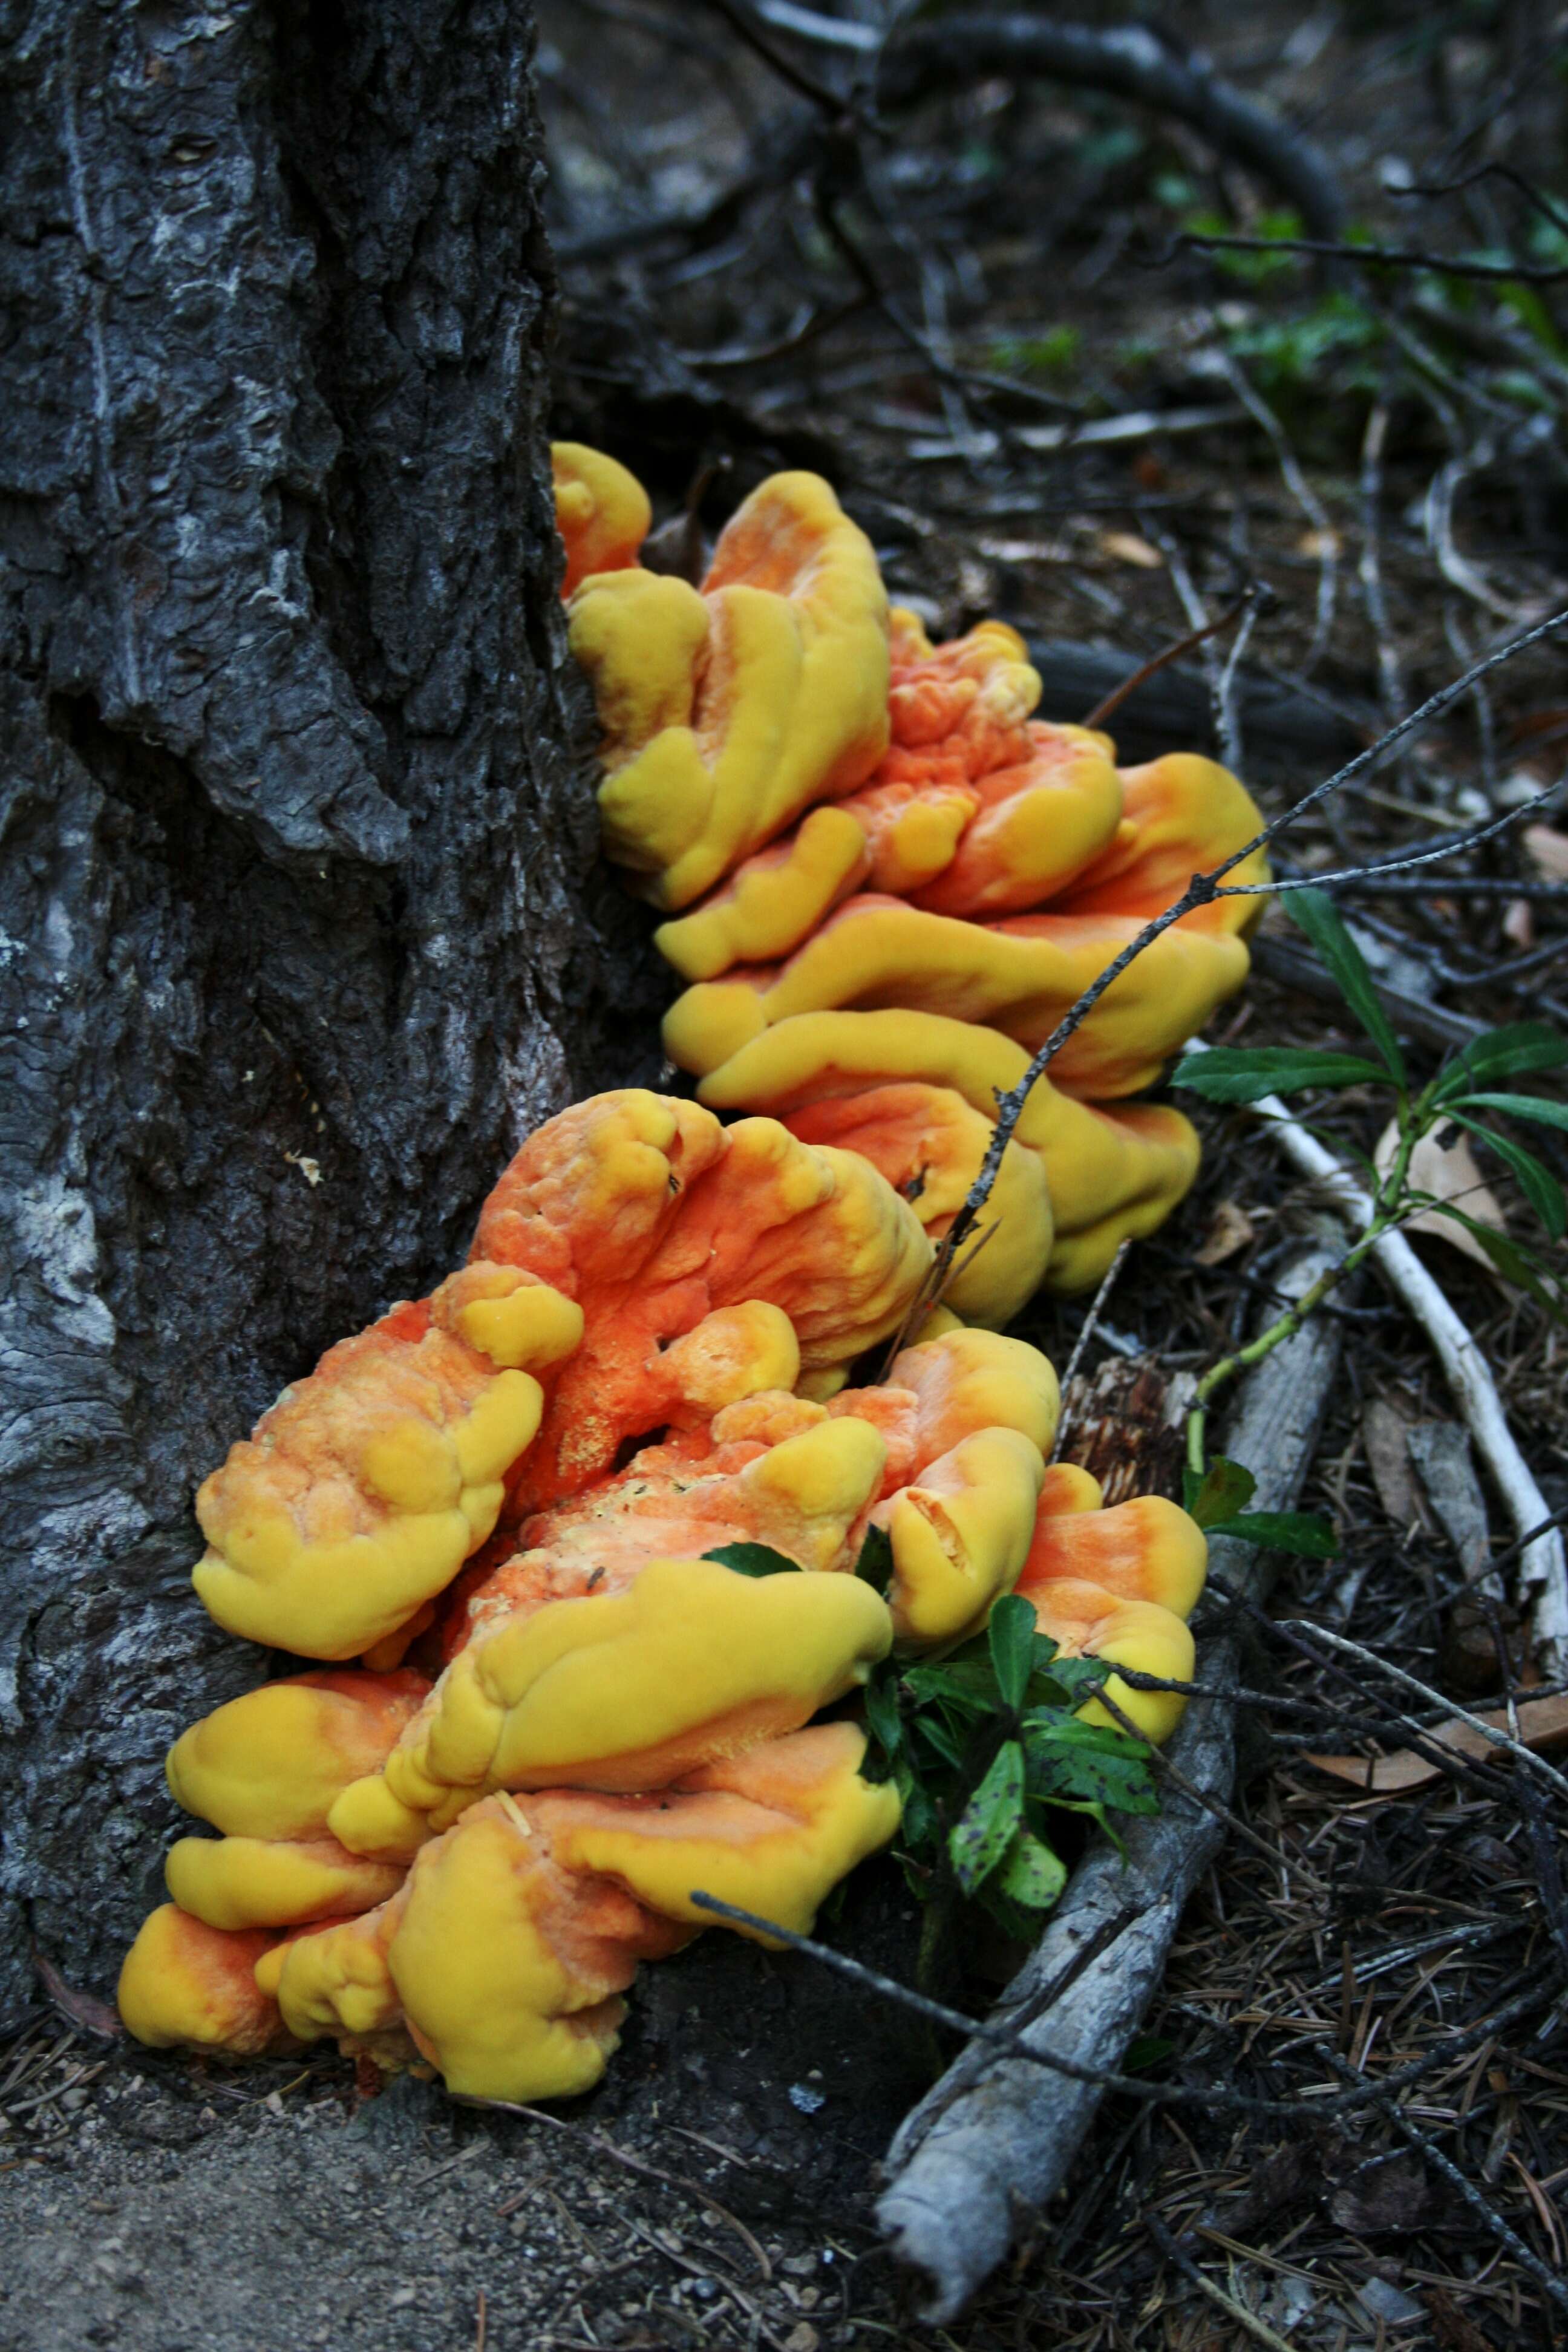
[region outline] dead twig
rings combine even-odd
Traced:
[[[1086,729],[1100,729],[1129,697],[1167,666],[1184,657],[1206,640],[1223,634],[1247,612],[1251,590],[1246,590],[1215,619],[1207,621],[1139,666],[1121,684],[1104,697],[1080,723]]]

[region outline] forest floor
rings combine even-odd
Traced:
[[[1364,1753],[1367,1691],[1259,1628],[1247,1679],[1312,1710],[1247,1717],[1237,1806],[1245,1823],[1189,1906],[1141,2059],[1167,2080],[1302,2097],[1330,2080],[1328,2052],[1372,2082],[1429,2056],[1405,2120],[1286,2124],[1108,2099],[1067,2191],[962,2323],[936,2331],[915,2320],[871,2221],[879,2159],[932,2066],[925,2031],[805,1960],[713,1937],[645,1976],[606,2084],[555,2117],[497,2116],[409,2083],[371,2099],[335,2057],[227,2071],[107,2042],[47,2002],[0,2063],[0,2352],[102,2344],[129,2352],[697,2347],[1049,2347],[1471,2352],[1559,2341],[1564,2322],[1498,2227],[1562,2273],[1568,2160],[1568,1916],[1560,1879],[1563,1827],[1510,1771],[1428,1776],[1368,1794],[1311,1764],[1312,1752]],[[1477,656],[1568,600],[1568,479],[1558,422],[1568,376],[1568,302],[1547,278],[1471,279],[1438,266],[1331,277],[1279,245],[1300,227],[1283,198],[1167,117],[1081,91],[966,75],[871,137],[869,184],[855,182],[832,121],[739,41],[724,12],[636,0],[547,0],[541,11],[565,303],[558,429],[621,455],[677,519],[694,484],[707,525],[780,463],[824,469],[877,543],[892,590],[945,636],[994,614],[1026,632],[1047,682],[1045,716],[1080,719],[1112,678],[1259,582],[1269,589],[1229,698],[1237,761],[1271,815]],[[1183,8],[1171,21],[1322,144],[1357,226],[1389,243],[1549,269],[1568,264],[1568,220],[1548,216],[1561,148],[1563,40],[1541,10]],[[1304,1500],[1336,1521],[1339,1558],[1282,1567],[1276,1612],[1336,1629],[1467,1705],[1498,1704],[1531,1681],[1522,1644],[1467,1634],[1452,1491],[1419,1475],[1409,1432],[1476,1497],[1455,1411],[1421,1333],[1373,1286],[1347,1312],[1343,1369]],[[1405,1044],[1423,1078],[1466,1022],[1568,1018],[1567,835],[1499,835],[1416,894],[1383,887],[1348,899],[1363,950],[1410,1006]],[[1314,1205],[1266,1139],[1239,1115],[1204,1109],[1205,1172],[1179,1216],[1128,1259],[1085,1357],[1193,1372],[1242,1331]],[[1394,855],[1520,803],[1562,773],[1568,681],[1561,642],[1511,661],[1435,728],[1291,832],[1283,861],[1302,873]],[[1426,1259],[1479,1340],[1548,1502],[1568,1504],[1568,1398],[1561,1334],[1530,1298],[1439,1240]],[[1261,1045],[1358,1043],[1276,907],[1247,994],[1214,1034]],[[1114,722],[1125,756],[1215,745],[1225,640],[1143,688]],[[866,1870],[825,1932],[908,1977],[917,1922],[896,1869]],[[1083,1323],[1082,1305],[1043,1303],[1022,1328],[1061,1362]],[[774,36],[808,77],[844,78],[858,52]],[[1378,1122],[1352,1089],[1325,1123],[1368,1151]],[[1235,228],[1265,253],[1171,252],[1173,237]],[[1531,1214],[1497,1162],[1484,1170],[1512,1231],[1529,1236]],[[1458,181],[1489,160],[1519,170],[1422,202],[1400,191]],[[976,1966],[962,1996],[981,2011],[996,1978]]]

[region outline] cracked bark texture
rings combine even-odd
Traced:
[[[538,211],[542,167],[529,0],[229,0],[220,12],[170,0],[0,0],[0,2022],[33,2003],[35,1946],[75,1982],[105,1985],[157,1885],[171,1816],[161,1759],[184,1722],[266,1674],[267,1656],[218,1633],[190,1594],[194,1485],[323,1347],[458,1261],[479,1200],[524,1131],[579,1091],[651,1069],[657,987],[635,919],[593,873],[594,813],[563,650],[543,421],[552,282]]]

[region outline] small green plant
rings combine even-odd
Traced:
[[[1061,373],[1071,366],[1082,344],[1082,331],[1074,324],[1060,324],[1037,335],[1001,337],[991,345],[988,362],[994,371],[1011,373],[1049,375]]]
[[[903,1806],[900,1856],[910,1886],[928,1907],[921,1966],[926,1976],[937,1944],[963,1901],[975,1899],[1010,1935],[1031,1940],[1067,1882],[1067,1867],[1050,1840],[1051,1811],[1087,1814],[1116,1837],[1111,1816],[1148,1814],[1158,1809],[1146,1743],[1116,1728],[1082,1723],[1077,1714],[1113,1671],[1101,1660],[1061,1657],[1055,1642],[1037,1632],[1029,1601],[1012,1594],[994,1603],[984,1632],[940,1657],[916,1662],[891,1658],[876,1670],[864,1694],[870,1775],[893,1780]],[[741,1541],[704,1555],[748,1577],[800,1571],[797,1563],[767,1545]],[[885,1591],[893,1565],[887,1533],[873,1528],[866,1538],[855,1572]]]
[[[1372,1252],[1380,1239],[1422,1211],[1434,1211],[1467,1229],[1501,1274],[1559,1318],[1563,1306],[1555,1272],[1535,1248],[1499,1233],[1452,1200],[1432,1195],[1411,1178],[1415,1146],[1426,1136],[1451,1126],[1464,1129],[1505,1163],[1553,1244],[1562,1240],[1568,1219],[1563,1187],[1541,1159],[1494,1122],[1498,1116],[1568,1131],[1568,1105],[1548,1097],[1502,1089],[1505,1080],[1542,1076],[1568,1065],[1568,1042],[1543,1024],[1502,1025],[1474,1039],[1423,1087],[1415,1087],[1368,967],[1330,896],[1314,888],[1288,893],[1285,903],[1321,956],[1373,1049],[1373,1056],[1316,1048],[1219,1048],[1184,1058],[1172,1082],[1216,1103],[1241,1104],[1278,1096],[1364,1087],[1389,1097],[1397,1141],[1385,1173],[1353,1153],[1367,1181],[1371,1210],[1362,1233],[1288,1311],[1257,1337],[1211,1367],[1199,1382],[1188,1425],[1188,1502],[1211,1529],[1279,1543],[1267,1514],[1237,1516],[1252,1490],[1241,1491],[1235,1465],[1206,1460],[1206,1412],[1218,1390],[1289,1338]],[[1321,1540],[1303,1532],[1292,1515],[1284,1538],[1288,1549],[1317,1549]]]
[[[1337,289],[1304,309],[1285,315],[1255,320],[1228,331],[1226,346],[1270,395],[1282,398],[1321,393],[1331,374],[1336,390],[1377,391],[1387,331],[1375,313],[1352,293]],[[1272,264],[1274,257],[1246,257]]]
[[[1207,257],[1217,271],[1240,282],[1256,285],[1300,275],[1304,257],[1286,249],[1275,253],[1219,249],[1212,251]],[[1300,238],[1304,232],[1300,215],[1290,208],[1266,211],[1246,225],[1248,236],[1269,241]],[[1181,215],[1182,231],[1197,237],[1223,237],[1233,234],[1233,224],[1224,214],[1199,207]]]
[[[1009,1594],[994,1604],[985,1631],[940,1659],[916,1664],[890,1660],[875,1674],[866,1694],[867,1721],[884,1771],[899,1790],[904,1811],[900,1856],[910,1888],[930,1906],[932,1937],[964,1899],[975,1899],[1010,1935],[1030,1940],[1066,1885],[1067,1868],[1051,1840],[1052,1811],[1087,1814],[1115,1836],[1111,1816],[1150,1814],[1158,1809],[1146,1743],[1118,1729],[1081,1722],[1077,1713],[1112,1672],[1101,1660],[1061,1657],[1054,1642],[1036,1630],[1035,1611],[1026,1599]]]

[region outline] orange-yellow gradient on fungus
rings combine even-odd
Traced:
[[[665,1425],[687,1426],[741,1397],[846,1364],[898,1329],[931,1264],[931,1246],[913,1210],[863,1158],[805,1144],[771,1118],[748,1118],[727,1129],[702,1107],[631,1090],[595,1097],[552,1122],[523,1147],[482,1209],[474,1249],[484,1258],[527,1267],[584,1305],[584,1339],[554,1380],[537,1438],[515,1475],[518,1508],[536,1507],[579,1490],[607,1467],[625,1441]]]
[[[471,1263],[421,1302],[406,1303],[325,1356],[314,1373],[292,1385],[197,1493],[197,1515],[209,1547],[194,1573],[199,1597],[226,1629],[308,1657],[395,1665],[465,1561],[489,1538],[500,1517],[576,1490],[605,1467],[624,1443],[659,1426],[700,1423],[733,1400],[842,1366],[899,1328],[930,1265],[932,1248],[914,1211],[861,1156],[810,1147],[774,1121],[752,1118],[727,1130],[707,1108],[631,1089],[578,1104],[529,1138],[483,1207]]]
[[[1187,1620],[1202,1590],[1206,1570],[1206,1540],[1194,1521],[1175,1505],[1159,1496],[1139,1497],[1104,1509],[1098,1483],[1080,1467],[1057,1464],[1046,1475],[1033,1541],[1016,1589],[1035,1608],[1037,1626],[1068,1656],[1095,1656],[1165,1680],[1191,1681],[1195,1653]],[[1186,1703],[1179,1694],[1137,1689],[1112,1675],[1105,1692],[1119,1714],[1152,1741],[1163,1741],[1176,1727]],[[1117,1718],[1097,1699],[1079,1710],[1088,1721],[1110,1724]]]
[[[635,873],[641,893],[667,910],[685,908],[817,802],[844,796],[868,776],[887,743],[887,604],[873,551],[823,480],[807,473],[774,475],[744,501],[721,536],[701,587],[633,567],[590,574],[574,592],[569,609],[570,646],[592,683],[604,736],[600,814],[606,853]]]
[[[574,609],[625,617],[618,642],[640,641],[640,662],[606,663],[587,623],[574,644],[595,681],[606,733],[605,852],[637,871],[661,871],[648,893],[671,914],[655,936],[687,987],[665,1022],[666,1049],[718,1108],[778,1110],[778,1097],[749,1089],[760,1067],[749,1049],[775,1027],[819,1015],[937,1017],[984,1028],[1033,1053],[1083,993],[1190,882],[1256,837],[1262,819],[1241,782],[1213,761],[1184,751],[1121,770],[1109,735],[1036,717],[1041,683],[1016,631],[988,619],[951,643],[933,645],[916,614],[896,607],[886,617],[885,743],[853,786],[843,776],[799,793],[790,814],[778,795],[752,834],[710,815],[689,829],[704,792],[664,789],[651,769],[637,823],[625,828],[615,798],[631,745],[675,746],[689,673],[700,669],[710,643],[698,592],[627,574],[588,582]],[[1137,1104],[1110,1124],[1057,1118],[1054,1150],[1042,1156],[1049,1213],[1010,1154],[1006,1199],[996,1198],[990,1267],[967,1270],[962,1305],[978,1318],[1005,1321],[1041,1283],[1064,1292],[1094,1285],[1123,1241],[1153,1229],[1183,1195],[1196,1166],[1196,1136],[1178,1114]],[[1139,953],[1052,1060],[1053,1090],[1101,1108],[1143,1092],[1244,979],[1259,899],[1231,897],[1195,909]],[[947,1082],[907,1055],[884,1076],[905,1093],[816,1118],[814,1097],[800,1095],[788,1109],[801,1135],[851,1143],[903,1186],[924,1162],[934,1177],[921,1220],[939,1240],[952,1220],[962,1165],[981,1166],[978,1131],[933,1090]],[[826,487],[795,475],[762,486],[731,528],[751,548],[768,536],[755,522],[773,497],[815,508]],[[765,730],[780,698],[729,664],[725,746],[742,740],[741,709]],[[1260,850],[1234,870],[1234,887],[1267,879]],[[656,839],[661,821],[679,828],[679,882],[670,887],[677,843]],[[984,1118],[993,1103],[964,1097]]]
[[[750,1105],[767,1109],[808,1140],[841,1142],[860,1153],[905,1194],[937,1240],[979,1170],[1000,1095],[1016,1090],[1029,1066],[1027,1049],[985,1025],[932,1013],[831,1011],[789,1016],[744,1045],[701,1081],[699,1095],[719,1110]],[[995,1194],[997,1229],[962,1268],[948,1294],[956,1310],[976,1322],[1004,1323],[1018,1311],[1044,1276],[1052,1289],[1071,1293],[1096,1285],[1122,1240],[1155,1230],[1189,1189],[1200,1163],[1197,1134],[1184,1114],[1164,1103],[1089,1103],[1058,1087],[1047,1075],[1029,1091]],[[1042,1170],[1050,1213],[1049,1225],[1008,1173],[1014,1150],[1034,1157]],[[984,1136],[931,1104],[931,1089],[957,1097],[984,1122]],[[927,1137],[939,1118],[942,1150]]]
[[[582,1312],[570,1301],[519,1269],[476,1262],[450,1278],[426,1301],[402,1304],[366,1330],[331,1349],[312,1375],[292,1385],[198,1491],[195,1509],[209,1548],[195,1571],[196,1592],[226,1630],[317,1658],[343,1659],[371,1649],[442,1591],[497,1522],[507,1471],[534,1438],[544,1398],[536,1372],[561,1360],[582,1339]]]
[[[565,550],[566,566],[561,593],[568,598],[585,577],[595,573],[618,572],[635,565],[652,520],[647,493],[631,473],[608,456],[580,444],[561,442],[552,445],[552,460],[557,527]]]
[[[861,1777],[864,1733],[841,1722],[802,1730],[701,1767],[650,1797],[567,1790],[481,1800],[417,1854],[404,1888],[381,1915],[294,1942],[266,1967],[287,2027],[300,2038],[382,2039],[400,2026],[454,2090],[477,2097],[519,2100],[569,2095],[592,2086],[614,2049],[626,1988],[639,1960],[668,1955],[711,1919],[690,1902],[695,1888],[805,1931],[830,1887],[897,1830],[897,1794]]]
[[[830,1009],[896,1009],[936,1013],[994,1027],[1034,1051],[1142,928],[1136,919],[1106,914],[1029,915],[985,924],[934,914],[891,897],[860,894],[845,901],[794,955],[780,965],[758,964],[686,990],[665,1016],[665,1048],[678,1066],[703,1077],[770,1026],[792,1015]],[[1093,1097],[1116,1097],[1137,1093],[1157,1080],[1167,1060],[1243,982],[1248,965],[1247,949],[1233,933],[1194,931],[1178,925],[1164,931],[1112,982],[1058,1055],[1052,1066],[1058,1085]]]
[[[790,952],[855,887],[902,897],[937,912],[981,919],[1026,911],[1070,882],[1116,839],[1124,800],[1109,739],[1080,728],[1047,725],[1030,719],[1040,687],[1016,632],[986,622],[955,645],[932,649],[915,616],[896,609],[891,616],[889,750],[867,786],[831,808],[816,811],[784,841],[740,864],[703,904],[661,927],[655,939],[666,957],[689,982],[717,977],[737,962],[765,961]]]
[[[827,1405],[779,1391],[727,1406],[707,1427],[648,1448],[585,1492],[525,1520],[519,1550],[464,1591],[445,1672],[383,1760],[336,1800],[327,1825],[347,1849],[374,1860],[405,1860],[480,1794],[569,1783],[626,1792],[653,1789],[715,1757],[793,1730],[864,1680],[893,1640],[957,1639],[1016,1579],[1026,1554],[1058,1402],[1048,1361],[1023,1342],[962,1328],[900,1352],[882,1387],[844,1390]],[[889,1606],[853,1572],[869,1526],[889,1529],[894,1571]],[[722,1563],[731,1545],[762,1545],[808,1572],[752,1580]]]
[[[391,1674],[321,1672],[271,1682],[228,1703],[186,1731],[170,1752],[167,1768],[170,1790],[183,1807],[224,1832],[216,1839],[184,1836],[174,1845],[165,1866],[169,1893],[181,1909],[218,1928],[287,1927],[367,1910],[395,1892],[402,1871],[350,1853],[331,1833],[328,1815],[346,1786],[381,1765],[428,1692],[426,1677],[406,1669]]]

